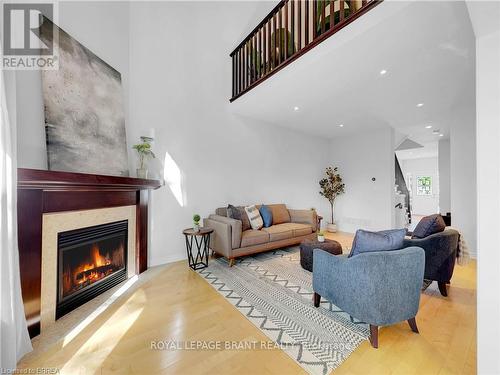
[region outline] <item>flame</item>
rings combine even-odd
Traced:
[[[118,269],[124,267],[124,246],[122,242],[118,247],[111,252],[101,253],[101,250],[97,244],[93,244],[90,250],[89,259],[85,262],[76,267],[72,268],[66,266],[63,273],[63,294],[67,295],[78,290],[103,278],[114,272]],[[107,268],[103,266],[111,266]]]

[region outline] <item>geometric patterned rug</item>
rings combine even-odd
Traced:
[[[320,308],[313,307],[312,273],[300,268],[299,247],[292,247],[284,249],[248,256],[238,261],[233,267],[229,267],[227,261],[223,258],[212,259],[208,267],[197,272],[270,339],[310,374],[327,374],[339,366],[369,335],[368,325],[354,319],[334,305],[322,299]]]

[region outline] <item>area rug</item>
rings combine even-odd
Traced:
[[[229,267],[227,262],[223,257],[211,261],[209,267],[199,271],[200,275],[270,339],[300,365],[303,369],[312,374],[326,374],[340,365],[369,335],[368,325],[354,319],[346,313],[327,301],[322,300],[320,308],[313,307],[312,273],[300,268],[299,247],[292,247],[272,252],[268,252],[247,257],[237,262],[235,266]]]

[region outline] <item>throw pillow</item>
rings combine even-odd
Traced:
[[[446,225],[443,218],[440,214],[435,214],[422,218],[413,231],[412,238],[424,238],[430,235],[441,232],[445,229]]]
[[[273,204],[268,206],[271,210],[272,211],[273,223],[274,225],[283,223],[287,223],[291,222],[290,213],[289,215],[288,209],[287,209],[285,204]]]
[[[257,230],[261,229],[263,226],[263,221],[258,209],[254,205],[250,206],[244,207],[247,215],[252,229]]]
[[[353,243],[351,252],[348,257],[351,257],[365,252],[384,251],[395,250],[403,248],[404,244],[404,240],[406,233],[406,229],[396,229],[392,230],[388,230],[377,232],[373,232],[362,230],[357,230]]]
[[[262,205],[259,209],[259,213],[260,213],[263,220],[263,226],[267,228],[268,227],[270,227],[273,223],[273,218],[271,209],[267,206],[266,205]]]
[[[230,204],[229,204],[227,208],[227,217],[232,219],[239,220],[242,222],[242,231],[246,230],[251,229],[250,223],[249,221],[246,213],[244,207],[238,206],[240,207],[236,207]]]

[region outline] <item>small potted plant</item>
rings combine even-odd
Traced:
[[[317,238],[319,242],[324,242],[325,240],[325,235],[324,231],[319,231],[317,235]]]
[[[200,228],[200,224],[199,223],[201,219],[200,215],[196,214],[194,215],[193,216],[193,228],[195,232],[199,232]]]
[[[345,192],[345,186],[339,173],[337,173],[338,169],[337,167],[333,168],[331,167],[327,167],[325,173],[327,176],[319,181],[320,190],[319,194],[325,197],[329,201],[331,209],[331,221],[327,225],[327,232],[337,232],[337,227],[334,221],[334,204],[337,197]]]
[[[151,142],[154,138],[146,137],[141,137],[142,143],[136,144],[132,148],[136,150],[139,156],[140,167],[136,169],[137,175],[138,178],[142,178],[146,179],[148,176],[148,170],[145,162],[147,158],[155,158],[155,154],[151,151]]]

